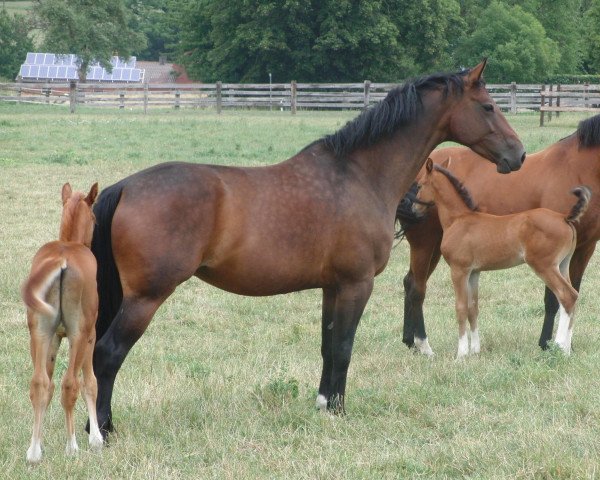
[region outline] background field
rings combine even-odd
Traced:
[[[33,418],[27,392],[32,369],[28,351],[28,334],[18,290],[37,247],[56,237],[60,211],[60,188],[66,180],[82,191],[98,180],[102,188],[144,167],[163,161],[182,160],[220,164],[263,165],[285,159],[319,136],[337,129],[356,114],[303,112],[292,118],[289,113],[228,112],[220,116],[199,111],[137,113],[84,111],[72,116],[57,107],[0,106],[0,425],[0,473],[5,478],[330,478],[596,478],[600,476],[599,306],[596,298],[600,277],[597,259],[593,259],[584,281],[576,318],[573,355],[568,359],[557,351],[541,352],[536,345],[541,326],[543,286],[525,267],[482,275],[480,292],[482,353],[476,358],[455,362],[456,333],[452,291],[446,266],[437,269],[430,284],[426,310],[431,343],[437,354],[432,360],[411,354],[401,342],[402,278],[407,268],[407,245],[401,242],[393,251],[388,268],[380,275],[358,331],[348,382],[347,417],[334,419],[315,412],[314,403],[320,371],[320,291],[310,291],[261,299],[232,296],[193,279],[180,287],[158,312],[144,337],[133,349],[116,381],[113,408],[118,433],[100,456],[88,452],[82,429],[86,416],[82,401],[77,406],[77,430],[81,453],[75,460],[64,458],[64,416],[56,394],[45,421],[44,462],[33,470],[24,463]],[[564,115],[540,130],[537,115],[509,117],[530,151],[535,151],[574,131],[580,117]],[[57,367],[57,379],[65,368],[65,346]]]

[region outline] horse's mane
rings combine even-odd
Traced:
[[[578,137],[580,148],[587,148],[594,147],[600,145],[600,113],[590,118],[581,121],[579,124],[576,132]]]
[[[449,92],[461,94],[464,90],[464,84],[465,76],[470,70],[465,69],[460,72],[451,74],[441,73],[420,77],[395,88],[390,91],[383,101],[366,110],[335,133],[323,137],[319,142],[323,142],[325,146],[333,152],[337,158],[342,158],[357,149],[371,146],[382,139],[390,136],[400,127],[410,123],[420,116],[422,105],[421,93],[442,87],[445,97]]]
[[[478,211],[478,207],[472,198],[469,191],[466,188],[461,181],[456,178],[451,172],[444,168],[434,163],[433,168],[446,176],[467,207],[472,211]]]

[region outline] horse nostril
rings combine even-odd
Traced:
[[[521,158],[521,164],[523,164],[526,158],[526,152],[523,152],[523,154]]]

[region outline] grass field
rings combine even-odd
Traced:
[[[75,116],[55,107],[0,106],[0,418],[3,430],[0,440],[0,477],[14,479],[48,479],[329,478],[506,478],[575,479],[600,477],[600,341],[599,306],[594,296],[600,285],[599,261],[593,259],[583,283],[576,319],[573,354],[567,358],[557,351],[541,352],[537,346],[543,312],[541,282],[524,267],[482,275],[480,291],[482,354],[462,362],[454,361],[457,335],[448,269],[443,264],[432,277],[425,309],[431,343],[437,354],[432,360],[411,354],[401,342],[402,300],[401,280],[407,268],[407,244],[396,245],[386,271],[380,275],[358,331],[348,383],[347,416],[333,419],[313,409],[320,372],[320,291],[309,291],[269,298],[247,298],[225,293],[193,279],[185,284],[160,308],[144,337],[133,349],[117,379],[112,405],[118,433],[100,455],[89,453],[83,431],[86,415],[82,402],[77,403],[77,431],[81,452],[77,458],[64,458],[65,430],[59,395],[55,395],[44,424],[44,461],[34,469],[24,463],[33,418],[27,392],[32,369],[28,349],[28,334],[19,289],[33,254],[42,243],[56,238],[60,211],[60,188],[66,180],[82,191],[98,180],[101,188],[149,165],[172,159],[219,164],[266,165],[287,158],[313,140],[340,127],[356,113],[335,113],[227,112],[222,115],[199,111],[140,112],[83,110]],[[575,130],[580,117],[563,115],[540,130],[536,114],[509,117],[530,152],[538,150]],[[66,348],[62,347],[57,370],[57,380],[65,368]]]

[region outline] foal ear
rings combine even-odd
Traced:
[[[69,183],[68,182],[63,185],[62,190],[62,200],[63,206],[68,200],[72,194],[72,189]]]
[[[429,173],[431,173],[433,169],[433,160],[429,157],[426,162],[426,171]]]
[[[92,185],[92,186],[85,200],[88,205],[92,206],[94,203],[98,194],[98,184],[97,182]]]
[[[487,57],[484,57],[480,63],[476,66],[472,68],[467,77],[467,83],[472,84],[478,83],[481,79],[482,75],[487,63]]]
[[[444,160],[440,166],[446,169],[448,169],[450,166],[451,162],[451,158],[450,156],[445,160]]]

